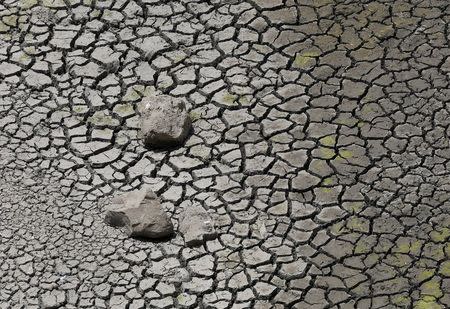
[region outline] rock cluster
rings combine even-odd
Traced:
[[[173,226],[171,220],[162,208],[156,194],[150,190],[144,188],[115,197],[106,212],[105,221],[110,225],[116,227],[124,227],[127,234],[132,237],[140,237],[152,239],[164,238],[170,236],[173,232]],[[150,148],[166,148],[180,145],[186,138],[191,128],[191,121],[186,109],[186,105],[182,99],[164,95],[146,97],[142,100],[141,113],[141,132],[144,144]],[[215,238],[216,234],[212,219],[206,211],[200,206],[194,206],[186,209],[181,216],[179,227],[184,236],[186,245],[191,246],[201,245],[206,240]]]
[[[107,206],[105,218],[105,222],[111,226],[125,229],[126,234],[131,237],[139,237],[151,239],[155,239],[166,238],[172,235],[174,230],[173,224],[167,214],[163,209],[158,198],[154,192],[147,188],[133,191],[114,197],[111,204]],[[201,205],[192,205],[184,210],[179,219],[179,231],[183,234],[186,245],[191,247],[201,245],[207,240],[213,239],[217,236],[213,220],[206,210]]]

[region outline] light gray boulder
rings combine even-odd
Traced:
[[[188,135],[191,128],[191,120],[187,111],[185,103],[183,99],[165,95],[156,95],[143,98],[141,108],[141,131],[144,144],[150,148],[165,148],[177,146],[183,143]]]
[[[194,246],[199,246],[203,244],[206,240],[210,240],[216,238],[217,234],[214,225],[213,219],[203,207],[199,205],[192,205],[186,207],[183,212],[180,216],[179,223],[179,231],[183,234],[186,245],[191,247]]]
[[[152,239],[164,238],[173,234],[173,225],[170,219],[166,213],[162,208],[160,202],[155,193],[148,189],[144,188],[143,189],[129,192],[113,198],[112,202],[107,208],[105,218],[106,223],[114,227],[124,227],[128,236],[135,237],[142,237]]]

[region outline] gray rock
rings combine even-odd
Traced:
[[[179,145],[184,141],[188,134],[191,127],[191,121],[184,102],[182,99],[165,95],[145,97],[142,101],[141,118],[141,129],[144,144],[148,147],[153,148],[165,148]]]
[[[148,189],[144,188],[143,189],[134,191],[118,196],[113,199],[112,204],[107,207],[105,222],[110,225],[116,227],[125,227],[126,234],[133,237],[143,237],[152,239],[163,238],[169,236],[173,233],[173,225],[170,219],[162,208],[160,202],[155,193]]]
[[[180,217],[179,230],[183,234],[186,246],[198,246],[203,244],[205,240],[210,240],[214,239],[217,235],[212,218],[206,211],[204,208],[199,205],[194,205],[186,207]]]

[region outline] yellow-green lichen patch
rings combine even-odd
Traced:
[[[91,17],[99,17],[101,13],[101,11],[97,9],[94,10],[90,13]]]
[[[430,233],[430,235],[431,239],[435,242],[445,242],[450,236],[450,230],[449,228],[439,227],[438,228]]]
[[[361,113],[366,115],[374,112],[374,110],[370,104],[366,104],[362,107],[361,112]]]
[[[135,86],[128,88],[123,98],[124,101],[135,101],[140,99],[143,97],[147,97],[152,95],[156,93],[154,87],[147,86],[147,87],[143,85],[135,85]]]
[[[295,57],[293,64],[294,68],[300,68],[304,69],[307,68],[313,64],[314,64],[315,60],[316,57],[320,56],[320,53],[315,51],[312,51],[308,52],[298,53]]]
[[[4,16],[2,19],[3,23],[11,27],[17,27],[18,17],[17,15],[10,15],[8,16]]]
[[[240,96],[238,100],[239,103],[244,106],[248,106],[250,104],[250,100],[249,96]]]
[[[341,125],[343,125],[351,127],[355,125],[358,121],[356,118],[349,117],[345,118],[343,116],[339,116],[336,120],[334,120],[335,123]]]
[[[412,254],[417,255],[420,253],[420,248],[421,250],[422,242],[419,240],[415,240],[417,241],[406,241],[398,244],[396,248],[393,249],[394,252],[403,253],[408,254],[408,253]]]
[[[172,84],[172,83],[168,81],[164,81],[159,83],[158,83],[157,87],[161,89],[165,89],[171,86]]]
[[[25,64],[28,63],[31,59],[29,55],[25,53],[22,52],[18,58],[18,62],[23,63],[21,64]]]
[[[97,112],[92,116],[88,118],[88,122],[89,122],[95,125],[117,125],[118,123],[118,121],[112,117],[112,116],[105,113],[105,112],[100,111],[98,112]]]
[[[354,253],[357,254],[361,254],[368,253],[373,249],[363,240],[359,240],[354,249]]]
[[[411,302],[411,301],[410,297],[402,295],[401,295],[393,298],[392,301],[395,305],[403,307],[408,307]]]
[[[393,254],[389,255],[387,259],[386,258],[386,263],[389,265],[397,267],[406,267],[411,264],[411,258],[406,254],[400,254],[396,253],[398,254]],[[387,250],[389,249],[384,249],[385,252],[389,251]]]
[[[128,91],[127,92],[123,98],[124,101],[135,101],[141,98],[141,96],[136,90],[132,89]]]
[[[66,6],[64,0],[42,0],[42,5],[46,7],[53,8],[62,8]]]
[[[319,7],[334,3],[333,0],[316,0],[312,2],[312,5],[316,7]]]
[[[82,105],[76,105],[78,106],[74,106],[73,109],[74,112],[79,114],[87,112],[90,109],[86,106]]]
[[[132,104],[128,103],[129,104],[120,104],[115,106],[113,110],[115,113],[121,116],[126,116],[134,114],[134,109]]]
[[[419,301],[415,303],[413,308],[416,309],[442,309],[445,308],[436,302],[436,298],[431,296],[423,296]]]
[[[195,121],[201,118],[202,114],[199,112],[195,111],[191,111],[189,114],[191,121]]]
[[[349,230],[361,232],[366,233],[369,231],[369,224],[366,219],[357,217],[352,217],[346,221],[346,226]]]
[[[332,184],[333,184],[333,179],[330,177],[326,178],[325,178],[322,183],[323,185],[328,186]]]
[[[339,156],[345,159],[348,159],[353,157],[353,152],[349,150],[345,149],[341,149],[340,151],[339,149]]]
[[[381,25],[373,28],[372,31],[376,37],[381,39],[386,38],[394,34],[394,28],[391,26],[393,25]]]
[[[227,93],[224,94],[222,98],[223,102],[230,104],[233,104],[236,100],[238,97],[237,95],[231,94],[227,92]]]
[[[434,275],[435,271],[432,269],[426,269],[424,270],[419,272],[417,276],[416,277],[417,281],[420,282],[424,281],[430,278]]]
[[[329,194],[333,192],[333,190],[331,188],[323,187],[319,189],[325,194]]]
[[[1,21],[0,22],[0,32],[5,32],[9,31],[10,27]]]
[[[443,294],[443,293],[441,289],[440,284],[438,281],[434,280],[430,280],[430,281],[425,282],[421,285],[420,289],[421,291],[421,295],[434,297],[437,298],[441,297]]]
[[[320,158],[325,159],[330,159],[334,158],[336,154],[334,150],[329,148],[321,147],[319,148],[320,154]]]
[[[319,140],[320,143],[325,146],[332,147],[336,144],[336,140],[334,136],[329,135],[329,136],[324,137]]]
[[[365,264],[368,265],[374,265],[379,262],[381,258],[380,255],[372,252],[373,253],[368,254],[366,258],[365,259]]]
[[[348,232],[348,231],[344,225],[346,224],[343,222],[337,222],[331,226],[330,231],[334,236],[339,236],[344,234]]]
[[[416,24],[418,20],[414,18],[402,17],[393,17],[392,20],[395,26],[398,27],[403,27],[407,26],[416,25]]]
[[[349,212],[355,214],[355,213],[359,213],[363,208],[364,204],[363,202],[347,202],[343,203],[343,208]]]
[[[38,1],[39,0],[20,0],[19,3],[19,7],[23,9],[27,9],[32,7],[36,5],[37,5]]]
[[[445,276],[446,277],[450,277],[450,261],[444,261],[439,268],[439,272],[440,274]]]
[[[361,128],[367,125],[368,123],[364,121],[358,121],[357,124],[358,127]]]

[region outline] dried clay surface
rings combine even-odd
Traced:
[[[1,0],[0,13],[0,308],[45,308],[297,308],[301,309],[388,308],[444,309],[450,307],[450,179],[449,0],[195,0],[171,1],[147,0]],[[104,208],[114,196],[146,186],[156,193],[176,232],[166,241],[146,241],[132,238],[104,223]],[[193,127],[185,142],[171,149],[147,149],[140,136],[141,102],[157,93],[183,99]],[[200,205],[214,222],[215,235],[198,246],[188,247],[180,230],[180,218],[189,205]]]

